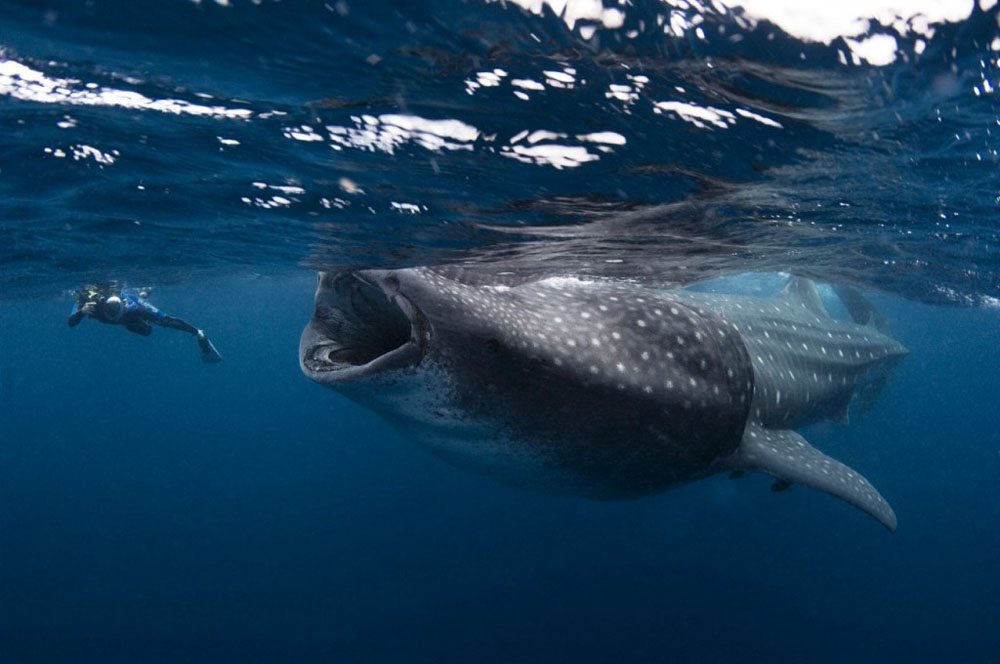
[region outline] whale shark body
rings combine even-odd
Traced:
[[[843,419],[853,398],[875,395],[891,365],[907,351],[874,323],[882,319],[858,297],[851,302],[852,322],[829,316],[813,282],[794,276],[776,297],[763,298],[650,288],[627,282],[560,277],[510,283],[502,273],[485,277],[461,270],[411,268],[396,270],[362,270],[319,274],[315,313],[300,338],[300,365],[306,376],[381,414],[426,448],[450,462],[510,483],[546,491],[605,498],[643,496],[722,472],[763,471],[777,477],[776,489],[795,483],[815,487],[855,505],[894,531],[897,519],[888,503],[863,476],[812,447],[793,429],[824,419]]]

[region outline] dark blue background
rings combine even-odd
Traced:
[[[163,329],[147,340],[88,320],[72,331],[65,326],[68,298],[4,304],[0,316],[0,662],[583,661],[708,661],[775,658],[791,661],[996,661],[1000,620],[1000,507],[996,498],[1000,459],[994,392],[998,384],[997,311],[955,310],[881,301],[910,351],[870,416],[847,427],[820,424],[805,432],[813,443],[864,472],[891,501],[901,520],[896,535],[838,500],[801,488],[774,495],[764,475],[736,481],[718,477],[654,498],[632,502],[599,503],[527,493],[445,466],[360,409],[302,377],[296,363],[297,334],[311,313],[312,274],[232,279],[156,290],[153,302],[208,329],[227,360],[219,366],[202,366],[191,337]]]
[[[763,22],[744,26],[728,14],[705,12],[705,38],[665,35],[658,20],[671,9],[658,0],[629,2],[624,26],[585,38],[550,11],[536,17],[507,3],[427,1],[139,2],[132,0],[0,0],[0,64],[17,63],[80,94],[90,84],[150,98],[251,110],[248,121],[0,94],[0,662],[372,662],[947,661],[1000,661],[1000,414],[997,410],[1000,255],[996,229],[1000,64],[992,47],[1000,6],[942,26],[917,54],[916,34],[898,35],[898,59],[887,67],[840,65],[847,42],[804,43]],[[599,503],[527,493],[442,465],[361,409],[303,378],[295,362],[298,334],[310,315],[314,274],[296,266],[392,266],[459,261],[543,273],[610,273],[665,282],[748,271],[790,271],[973,308],[937,308],[881,298],[897,336],[911,349],[869,417],[847,427],[824,423],[803,432],[811,442],[865,474],[894,505],[901,523],[896,535],[836,499],[798,487],[776,495],[763,475],[732,482],[723,476],[635,503]],[[191,337],[159,328],[149,340],[91,321],[67,329],[69,299],[55,294],[84,280],[115,278],[153,282],[153,302],[208,329],[227,360],[203,367]],[[324,126],[359,128],[361,114],[460,120],[482,132],[469,150],[433,151],[410,139],[389,152],[354,144],[336,152]],[[501,154],[522,131],[568,134],[619,132],[626,142],[575,169],[520,163]],[[780,130],[740,116],[729,128],[696,125],[654,105],[663,100],[758,114],[781,123]],[[568,67],[578,72],[573,90],[548,86],[522,102],[509,81]],[[648,77],[634,104],[606,96],[630,74]],[[81,145],[118,153],[113,164],[53,155]],[[500,67],[509,74],[501,85],[466,93],[466,82]],[[281,208],[246,203],[281,191],[262,187],[300,187]],[[324,141],[293,141],[287,131],[306,125],[326,136]],[[422,206],[419,215],[399,211],[398,202]]]

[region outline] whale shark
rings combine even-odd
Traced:
[[[622,280],[549,277],[534,279],[456,268],[417,267],[391,270],[371,269],[319,272],[314,314],[300,336],[299,365],[307,377],[378,413],[417,443],[448,462],[512,484],[543,491],[601,498],[639,497],[722,473],[765,472],[775,477],[775,491],[797,484],[821,490],[865,511],[893,531],[898,521],[890,505],[863,475],[814,448],[794,429],[825,419],[844,420],[853,401],[870,402],[906,349],[885,330],[884,321],[859,293],[850,298],[850,319],[830,316],[815,282],[794,275],[777,295],[763,297],[656,288]]]

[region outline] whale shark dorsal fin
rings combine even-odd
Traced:
[[[792,275],[786,285],[775,297],[785,301],[794,306],[803,307],[817,316],[824,318],[829,318],[829,314],[814,282],[806,278]]]
[[[891,531],[895,531],[897,519],[890,505],[864,477],[847,466],[825,455],[810,445],[796,432],[789,430],[771,430],[751,423],[747,428],[738,450],[736,462],[738,467],[766,472],[782,480],[818,489],[833,495],[863,510],[878,520]]]

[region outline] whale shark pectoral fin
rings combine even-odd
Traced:
[[[810,445],[796,432],[789,430],[772,430],[756,425],[748,425],[735,458],[737,467],[762,471],[773,475],[783,482],[800,484],[821,490],[840,498],[873,516],[892,532],[896,529],[897,519],[890,505],[864,477],[847,466],[825,455]]]

